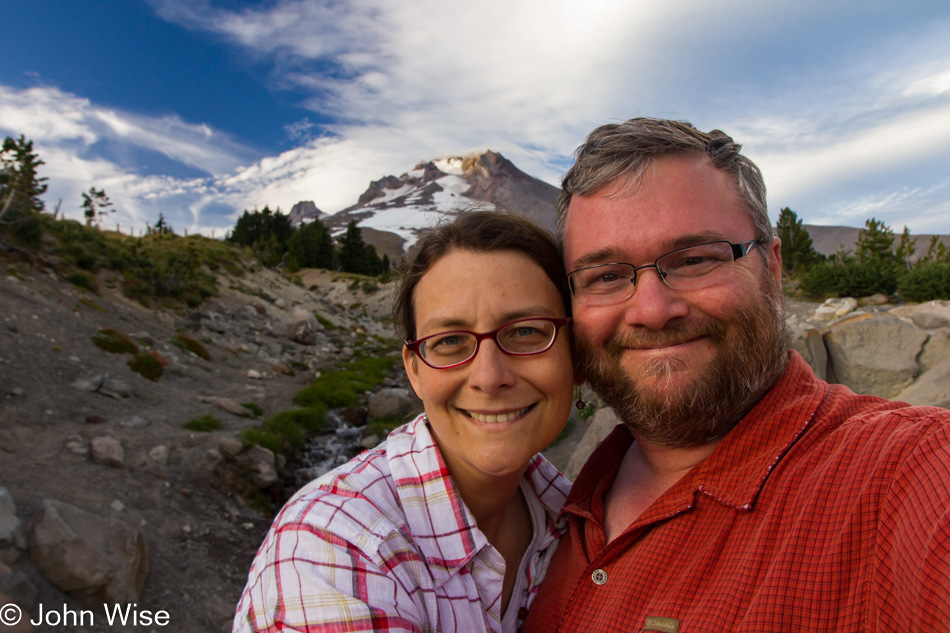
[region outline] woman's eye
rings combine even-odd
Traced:
[[[527,337],[535,335],[539,332],[536,328],[528,326],[519,326],[512,334],[518,337]]]
[[[438,337],[430,340],[429,347],[433,349],[441,347],[442,348],[447,348],[460,345],[462,341],[461,337],[457,335],[446,335],[448,336]]]

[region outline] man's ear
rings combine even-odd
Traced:
[[[767,250],[769,272],[773,275],[780,288],[782,283],[782,270],[783,272],[781,249],[781,239],[777,237],[773,237],[771,243],[762,247]]]
[[[405,370],[413,389],[417,396],[421,399],[422,397],[419,386],[418,369],[418,364],[419,362],[415,354],[412,352],[404,345],[402,348],[402,357]]]

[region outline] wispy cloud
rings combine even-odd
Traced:
[[[738,0],[711,3],[694,0],[679,3],[611,1],[584,4],[566,0],[484,0],[478,3],[448,3],[440,0],[327,2],[280,0],[232,12],[205,0],[149,0],[161,19],[221,41],[266,65],[271,89],[296,94],[315,115],[288,125],[284,131],[298,146],[277,156],[257,157],[238,142],[202,123],[109,110],[49,87],[18,92],[0,87],[0,126],[37,140],[52,171],[86,181],[76,192],[110,177],[129,191],[129,206],[156,217],[160,203],[176,209],[181,226],[223,226],[231,212],[266,204],[286,210],[298,200],[311,200],[330,213],[353,203],[371,179],[406,170],[420,160],[482,146],[500,150],[530,174],[556,184],[572,151],[595,125],[639,115],[687,118],[703,128],[719,127],[734,135],[764,169],[774,206],[793,206],[806,221],[855,224],[854,215],[870,210],[909,209],[933,227],[947,211],[938,200],[950,177],[950,109],[950,20],[907,18],[914,8],[782,0],[765,5]],[[139,174],[97,149],[106,141],[147,149],[196,170],[189,178]]]

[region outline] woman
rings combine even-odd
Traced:
[[[424,235],[403,271],[393,311],[407,338],[402,354],[409,380],[425,406],[425,413],[392,433],[384,443],[300,489],[278,515],[255,560],[234,621],[234,631],[516,631],[545,572],[560,531],[554,522],[571,484],[537,453],[555,438],[568,419],[574,383],[569,336],[561,332],[568,324],[569,296],[557,249],[549,235],[525,219],[493,212],[471,212]]]

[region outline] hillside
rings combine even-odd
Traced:
[[[138,607],[170,613],[170,631],[227,631],[252,558],[271,520],[268,501],[279,505],[293,481],[289,474],[256,497],[247,497],[241,464],[247,453],[237,438],[240,432],[293,405],[292,397],[322,372],[355,355],[384,355],[395,349],[388,317],[391,293],[327,271],[303,271],[296,282],[246,261],[246,272],[236,276],[221,270],[216,277],[219,294],[194,309],[174,305],[149,309],[121,294],[116,272],[99,272],[100,295],[79,288],[58,277],[54,257],[38,256],[33,266],[0,256],[4,268],[0,283],[3,323],[0,333],[0,485],[8,491],[28,542],[45,500],[56,499],[106,520],[115,520],[142,532],[148,551],[148,573]],[[84,607],[55,588],[35,567],[28,552],[1,541],[0,594],[25,592],[34,605]],[[134,373],[127,364],[132,355],[109,353],[94,345],[93,336],[102,328],[112,328],[126,334],[142,348],[156,351],[167,364],[157,383]],[[288,327],[301,312],[320,315],[320,327],[310,345],[289,339]],[[208,414],[222,421],[222,429],[205,433],[182,428],[188,421]],[[112,438],[122,450],[118,461],[96,457],[97,438]],[[208,361],[180,347],[179,332],[201,342],[211,357]],[[236,416],[234,403],[252,405],[262,411],[260,418]],[[392,372],[391,385],[401,385],[402,369]],[[0,526],[10,518],[5,507],[0,510]],[[49,631],[76,631],[75,627],[51,627]]]

